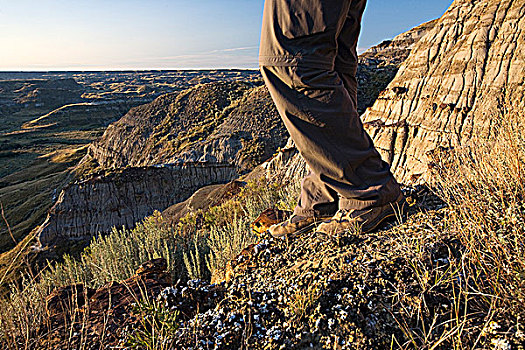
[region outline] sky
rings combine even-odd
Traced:
[[[258,48],[264,0],[4,0],[0,0],[0,71],[97,70],[150,69],[239,68],[256,68]],[[370,47],[429,20],[441,17],[453,0],[368,0],[359,46],[361,52]]]

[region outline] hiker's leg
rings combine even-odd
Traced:
[[[335,39],[338,31],[345,19],[350,5],[350,0],[266,0],[262,29],[260,58],[263,74],[281,115],[293,139],[297,139],[294,126],[286,121],[287,113],[301,114],[301,108],[298,109],[298,98],[293,86],[293,73],[290,68],[296,65],[300,61],[307,61],[314,65],[327,68],[332,67],[336,51]],[[301,216],[331,216],[338,210],[338,195],[336,191],[325,184],[314,171],[303,179],[301,194],[294,214]],[[297,147],[301,151],[301,144]]]
[[[358,83],[356,77],[358,66],[358,54],[357,50],[359,37],[361,29],[361,21],[367,0],[352,0],[346,20],[343,25],[337,40],[338,48],[334,66],[335,70],[341,78],[345,87],[354,103],[357,110],[357,95]],[[392,178],[391,182],[384,187],[385,197],[390,198],[396,197],[399,192],[399,186],[396,181]],[[351,209],[356,208],[352,200],[348,201],[344,198],[341,198],[340,208]],[[365,178],[374,177],[374,168],[371,169],[372,174],[368,175],[366,166],[363,167],[361,176]],[[364,136],[368,139],[370,144],[374,143],[365,131]],[[385,163],[384,167],[389,167]],[[381,159],[378,155],[377,159]]]
[[[313,173],[312,181],[304,183],[300,206],[295,210],[298,215],[316,212],[314,206],[325,200],[328,207],[336,201],[335,193],[344,200],[345,206],[363,208],[380,205],[395,200],[399,193],[388,167],[380,158],[364,129],[357,113],[355,100],[346,89],[342,78],[335,70],[335,62],[337,55],[337,40],[347,19],[353,1],[297,0],[266,0],[260,60],[262,73],[283,120],[295,143]]]
[[[298,94],[296,90],[291,87],[291,82],[295,68],[291,67],[261,67],[261,70],[276,106],[289,132],[296,143],[296,146],[303,155],[302,148],[309,142],[306,140],[302,140],[301,127],[298,128],[295,124],[300,123],[307,127],[308,123],[296,118],[295,115],[303,115],[302,108],[298,102]],[[338,195],[336,191],[325,184],[316,173],[311,171],[302,181],[301,188],[301,192],[297,206],[294,212],[297,215],[305,217],[328,217],[334,214],[338,208]]]

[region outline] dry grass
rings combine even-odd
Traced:
[[[525,210],[525,145],[524,118],[518,115],[512,115],[502,121],[491,139],[474,138],[469,145],[450,151],[443,151],[435,156],[436,162],[433,170],[437,192],[449,206],[445,216],[443,226],[447,234],[461,242],[462,250],[458,265],[450,266],[446,277],[438,281],[453,285],[451,298],[454,303],[454,311],[450,318],[450,328],[442,336],[457,349],[475,348],[481,344],[490,344],[504,348],[508,345],[525,341],[522,322],[525,316]]]
[[[292,296],[289,301],[289,308],[291,311],[291,318],[290,322],[295,325],[298,326],[299,323],[303,322],[307,314],[316,303],[323,293],[322,288],[319,284],[315,283],[309,285],[304,289],[298,289]]]
[[[524,119],[516,116],[500,127],[495,142],[481,142],[475,140],[474,145],[455,152],[442,160],[437,173],[437,179],[442,197],[450,204],[451,211],[447,219],[450,229],[457,234],[467,249],[466,256],[470,270],[478,278],[472,278],[472,287],[485,296],[481,299],[488,305],[505,308],[512,314],[525,316],[523,305],[525,301],[525,163],[525,146]]]

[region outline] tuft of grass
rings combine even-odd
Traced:
[[[211,274],[224,268],[229,261],[233,259],[245,248],[251,244],[256,244],[257,236],[250,231],[250,225],[251,221],[245,217],[235,217],[232,222],[220,227],[215,227],[211,228],[208,240],[208,245],[210,249],[210,252],[206,258],[206,264]]]
[[[312,283],[306,288],[298,288],[288,301],[289,305],[288,309],[292,311],[291,319],[291,323],[297,326],[302,322],[303,322],[308,313],[317,302],[322,295],[322,286],[318,283]]]
[[[188,277],[193,280],[199,280],[208,279],[210,275],[209,271],[207,270],[202,257],[208,255],[209,250],[206,239],[201,238],[199,233],[196,232],[193,238],[193,242],[187,251],[185,251],[183,255],[184,263]]]
[[[139,320],[139,327],[133,330],[126,340],[126,348],[131,349],[163,350],[172,349],[173,336],[179,327],[178,319],[179,315],[178,311],[171,311],[166,308],[162,302],[158,301],[152,301],[145,297],[144,299],[136,303],[133,309],[133,313],[137,315]]]
[[[525,222],[525,134],[524,130],[525,120],[522,115],[507,115],[495,129],[494,134],[489,137],[476,136],[469,144],[452,150],[441,150],[434,154],[433,174],[435,191],[448,205],[438,229],[430,224],[425,230],[431,235],[448,236],[450,241],[457,241],[460,248],[455,252],[449,251],[446,258],[434,263],[429,257],[418,256],[419,247],[425,241],[413,242],[407,246],[413,257],[409,263],[418,279],[422,292],[416,309],[421,327],[417,330],[404,328],[405,333],[415,346],[423,344],[430,349],[443,348],[465,349],[492,346],[496,344],[518,344],[523,341],[521,323],[525,316]],[[440,291],[451,305],[448,315],[430,314],[426,312],[424,294]]]
[[[511,115],[498,127],[494,140],[475,140],[472,145],[441,156],[436,170],[439,192],[451,208],[447,221],[450,230],[457,235],[466,248],[465,257],[466,281],[470,292],[479,295],[480,306],[498,312],[502,312],[510,317],[523,319],[525,312],[523,305],[525,301],[525,140],[525,119],[518,115]]]

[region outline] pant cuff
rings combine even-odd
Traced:
[[[372,197],[371,199],[358,199],[341,197],[339,200],[339,208],[349,210],[361,210],[370,208],[375,207],[383,206],[389,203],[396,201],[401,193],[401,189],[400,186],[395,179],[392,178],[389,182],[378,191],[377,195]]]

